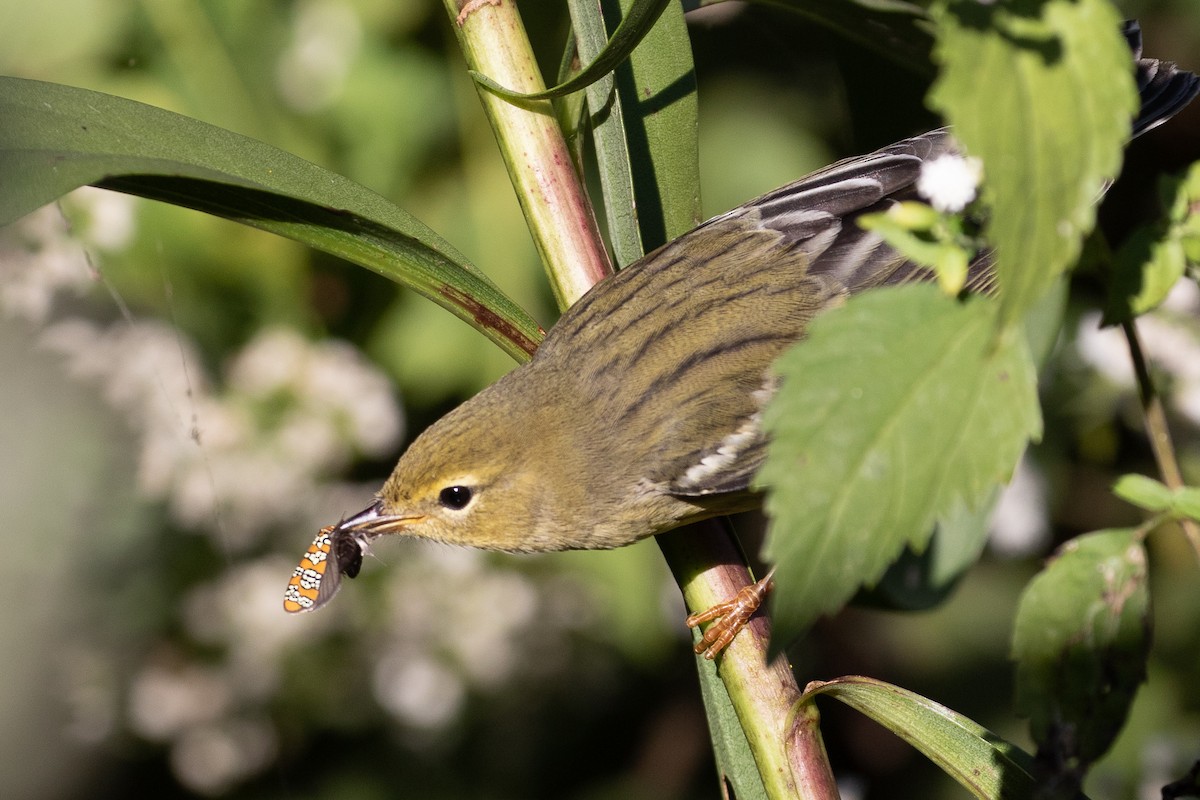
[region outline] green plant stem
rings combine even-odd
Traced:
[[[1185,485],[1175,452],[1161,399],[1150,374],[1134,321],[1129,320],[1122,323],[1134,368],[1148,436],[1161,475],[1165,484],[1174,491]],[[1194,520],[1181,519],[1179,523],[1197,555],[1200,558],[1200,526]]]
[[[549,100],[512,103],[478,86],[480,99],[497,139],[512,182],[560,308],[565,308],[613,270],[602,242],[593,209],[573,165],[572,157]],[[511,0],[469,3],[465,12],[461,0],[443,0],[469,68],[523,94],[546,89],[518,11]]]
[[[612,271],[594,217],[549,103],[543,101],[514,105],[483,90],[479,91],[561,307],[566,308]],[[813,707],[803,713],[810,735],[789,737],[792,709],[801,694],[787,661],[781,656],[768,665],[769,622],[759,614],[720,657],[718,669],[751,747],[769,797],[826,800],[837,796]],[[524,93],[544,89],[521,21],[510,0],[469,4],[465,13],[459,0],[444,0],[470,67],[504,86]],[[716,523],[708,521],[659,538],[661,547],[691,610],[702,610],[729,599],[752,581],[742,555],[728,533]],[[806,765],[799,782],[793,774],[793,762]]]
[[[725,686],[745,734],[768,796],[780,800],[796,798],[823,800],[839,797],[820,733],[818,711],[812,702],[798,706],[801,693],[790,665],[782,653],[768,663],[770,622],[764,614],[756,614],[718,658],[718,673]],[[657,537],[660,546],[691,610],[702,610],[727,600],[754,580],[730,534],[716,520],[709,520]]]

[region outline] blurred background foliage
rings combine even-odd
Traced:
[[[328,612],[286,619],[280,604],[286,579],[317,527],[365,505],[408,438],[454,404],[514,366],[501,352],[452,316],[372,274],[234,223],[95,190],[84,190],[0,233],[0,467],[5,524],[0,616],[0,769],[6,798],[103,798],[150,790],[161,797],[302,798],[698,798],[718,795],[680,601],[652,542],[609,553],[494,556],[415,543],[386,542]],[[442,8],[433,0],[360,0],[108,2],[0,0],[0,73],[83,86],[165,107],[273,143],[373,188],[432,226],[548,326],[554,306]],[[860,672],[931,696],[1028,747],[1024,723],[1013,716],[1008,645],[1017,595],[1056,543],[1079,532],[1136,521],[1136,512],[1107,492],[1117,473],[1152,469],[1120,336],[1097,329],[1098,284],[1082,274],[1059,348],[1046,372],[1047,438],[1027,459],[1001,506],[987,554],[947,602],[929,613],[905,614],[853,608],[823,623],[791,654],[802,681]],[[698,72],[704,214],[713,215],[843,156],[859,153],[938,124],[922,104],[924,79],[773,7],[722,3],[690,16]],[[1151,797],[1200,755],[1200,580],[1182,536],[1151,537],[1156,637],[1149,676],[1125,733],[1087,785],[1092,798]],[[863,717],[825,706],[826,741],[848,798],[964,796],[910,748]],[[1200,292],[1188,281],[1141,329],[1162,378],[1188,479],[1200,483]],[[1101,217],[1116,240],[1144,216],[1158,175],[1200,158],[1200,106],[1139,141]],[[1145,0],[1121,5],[1144,23],[1147,53],[1200,70],[1200,8],[1191,0]],[[548,75],[556,69],[567,24],[562,3],[519,3]]]

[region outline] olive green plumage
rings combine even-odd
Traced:
[[[769,366],[788,347],[802,337],[813,316],[858,290],[928,276],[856,224],[858,214],[880,210],[910,194],[923,160],[953,149],[949,135],[939,131],[839,164],[714,219],[594,287],[554,325],[535,357],[434,424],[411,445],[380,493],[380,516],[420,516],[404,532],[458,544],[513,551],[616,547],[706,517],[754,507],[759,501],[748,488],[766,450],[758,416],[776,385]],[[468,489],[471,500],[462,508],[446,507],[439,494],[450,486]]]
[[[956,150],[947,131],[935,131],[829,167],[712,220],[597,285],[558,320],[534,358],[433,424],[405,452],[371,507],[323,531],[310,550],[316,564],[332,552],[332,565],[311,568],[319,593],[302,608],[317,608],[333,596],[342,574],[356,574],[369,540],[391,532],[484,548],[517,551],[616,547],[702,518],[757,506],[750,482],[763,461],[766,442],[759,424],[761,411],[777,387],[770,365],[785,349],[802,338],[813,317],[862,289],[932,277],[856,224],[859,217],[913,197],[922,163]],[[1140,134],[1173,115],[1200,91],[1199,79],[1166,63],[1141,58],[1136,69],[1144,107],[1132,130]],[[992,277],[986,253],[971,265],[968,288],[987,291]],[[1136,27],[1127,31],[1135,57],[1141,53]]]

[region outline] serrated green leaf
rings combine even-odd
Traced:
[[[1036,785],[1031,774],[1031,759],[1029,755],[968,718],[940,704],[902,688],[869,678],[852,676],[831,681],[812,684],[805,692],[805,699],[822,694],[838,699],[879,723],[918,749],[977,798],[1029,798]]]
[[[921,610],[931,608],[943,602],[952,592],[965,572],[977,562],[987,542],[990,529],[989,523],[999,495],[999,490],[992,492],[992,497],[973,510],[960,502],[953,505],[950,511],[939,520],[927,547],[918,553],[906,548],[897,561],[892,564],[874,588],[855,597],[855,604],[869,604],[890,609]]]
[[[801,633],[816,616],[836,610],[862,585],[874,584],[907,544],[919,552],[926,545],[936,520],[960,502],[976,509],[998,482],[1008,479],[1028,439],[1041,435],[1035,376],[1023,338],[1015,334],[999,342],[994,337],[997,304],[978,296],[960,303],[926,284],[876,290],[849,299],[843,307],[822,314],[811,326],[808,337],[776,362],[784,383],[763,421],[773,440],[757,483],[770,489],[765,506],[772,525],[764,555],[777,566],[774,608],[776,638],[785,643]]]
[[[1120,18],[1108,0],[1032,0],[1028,2],[986,4],[968,0],[943,0],[930,9],[937,26],[935,56],[942,70],[927,99],[954,126],[955,135],[969,153],[984,162],[983,199],[990,212],[985,234],[996,250],[996,272],[1001,294],[1000,325],[1019,319],[1079,255],[1083,237],[1095,223],[1095,203],[1106,182],[1116,174],[1138,105],[1129,49],[1120,33]]]
[[[1172,506],[1174,499],[1172,491],[1165,485],[1158,481],[1143,475],[1135,474],[1128,474],[1120,477],[1113,486],[1113,492],[1122,499],[1147,510],[1157,512],[1165,511]]]
[[[200,210],[291,238],[366,267],[411,288],[475,326],[518,360],[527,360],[543,336],[536,321],[502,293],[459,252],[422,223],[367,188],[267,144],[177,114],[121,98],[72,87],[12,78],[0,78],[0,173],[4,178],[4,191],[0,193],[0,225],[8,223],[80,186],[91,184]]]
[[[1088,765],[1104,754],[1122,727],[1138,685],[1144,680],[1149,644],[1146,552],[1133,529],[1114,529],[1083,535],[1067,543],[1026,588],[1019,603],[1013,638],[1013,657],[1017,664],[1017,704],[1022,713],[1029,716],[1032,734],[1038,745],[1039,778],[1067,794],[1078,788]]]

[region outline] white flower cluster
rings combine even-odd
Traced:
[[[531,637],[539,632],[556,638],[562,633],[544,619],[543,599],[529,576],[500,566],[480,551],[415,543],[409,545],[404,563],[391,565],[388,586],[388,617],[399,622],[379,647],[372,674],[372,685],[377,701],[417,736],[433,736],[458,718],[470,690],[495,690],[534,666],[526,661]]]
[[[210,795],[220,794],[257,773],[271,763],[277,753],[277,738],[274,728],[265,716],[248,714],[238,710],[238,699],[232,690],[235,684],[221,667],[202,666],[185,662],[150,664],[137,675],[130,686],[129,716],[132,729],[148,740],[170,744],[170,763],[179,780],[191,789]]]
[[[74,236],[58,205],[47,206],[0,231],[0,313],[39,324],[49,319],[56,296],[61,292],[81,294],[94,286],[96,275],[88,257],[88,249],[111,250],[124,247],[133,234],[133,198],[115,193],[86,187],[72,193],[64,202],[80,212],[83,230]]]
[[[356,604],[380,600],[379,593],[346,591],[330,611],[286,619],[280,603],[286,579],[315,528],[366,504],[373,488],[344,483],[336,477],[356,456],[383,457],[394,451],[402,434],[402,414],[388,380],[347,343],[312,343],[289,329],[263,329],[228,364],[217,381],[186,334],[164,322],[127,316],[112,325],[65,314],[54,307],[56,294],[98,285],[85,250],[101,249],[93,240],[78,241],[56,210],[16,226],[27,240],[36,233],[38,251],[0,268],[0,310],[41,323],[43,345],[62,355],[69,373],[92,384],[123,415],[137,443],[139,490],[165,506],[176,523],[210,536],[226,561],[212,565],[207,581],[188,589],[181,608],[185,646],[163,636],[133,669],[126,667],[135,651],[107,652],[103,643],[82,643],[65,658],[64,673],[73,683],[69,701],[77,715],[74,738],[94,744],[117,733],[121,718],[135,734],[165,747],[177,780],[194,791],[215,796],[268,769],[282,747],[269,709],[278,702],[285,672],[329,634],[343,628]],[[383,607],[372,612],[373,636],[361,638],[375,699],[415,746],[436,742],[461,720],[470,699],[557,674],[572,656],[571,640],[599,615],[588,612],[586,589],[562,579],[538,580],[521,569],[529,560],[496,562],[476,551],[410,543],[378,543],[379,560],[404,550],[386,572]],[[287,553],[264,541],[271,531],[292,537]],[[198,660],[190,654],[195,643],[222,657]],[[593,671],[604,659],[588,658]],[[57,255],[74,251],[74,262]]]
[[[361,19],[354,7],[342,0],[306,0],[295,5],[291,43],[280,55],[276,71],[279,94],[289,106],[303,113],[314,113],[324,109],[336,101],[342,92],[351,67],[361,48],[363,36]]]
[[[982,162],[976,158],[947,153],[922,163],[916,187],[918,194],[927,200],[932,207],[940,212],[953,213],[960,212],[975,198],[982,175]]]
[[[99,384],[106,398],[125,415],[140,441],[139,486],[149,497],[166,501],[174,519],[184,527],[215,530],[226,549],[244,549],[273,527],[317,520],[323,510],[319,487],[329,475],[344,467],[356,452],[381,457],[396,446],[402,433],[401,413],[387,379],[364,360],[354,348],[340,342],[311,343],[292,331],[279,329],[261,331],[232,362],[224,391],[215,393],[196,352],[181,332],[157,320],[120,323],[104,328],[79,319],[49,325],[43,341],[67,357],[71,373]]]

